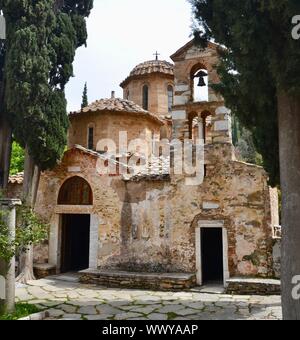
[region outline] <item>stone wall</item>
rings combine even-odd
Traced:
[[[127,133],[128,142],[140,138],[146,141],[150,149],[152,143],[152,139],[155,135],[159,140],[160,130],[163,124],[158,121],[153,121],[147,117],[143,117],[141,116],[137,119],[136,115],[124,113],[110,112],[105,113],[101,112],[101,113],[84,114],[79,116],[71,117],[70,121],[71,123],[68,136],[68,146],[70,148],[77,144],[87,148],[88,139],[88,127],[93,126],[94,128],[94,148],[96,149],[98,141],[105,139],[111,139],[116,143],[116,147],[119,148],[119,132],[126,131]]]
[[[279,280],[274,280],[270,279],[268,280],[264,279],[264,280],[249,278],[234,278],[227,281],[228,286],[225,293],[232,295],[259,295],[263,296],[276,295],[281,295],[281,284]]]
[[[37,211],[50,221],[54,231],[58,222],[57,216],[61,213],[81,213],[83,208],[70,206],[66,207],[56,205],[59,189],[65,180],[75,175],[84,177],[92,187],[95,205],[87,210],[98,218],[98,268],[109,269],[154,272],[180,272],[187,273],[196,271],[195,230],[200,220],[223,221],[228,234],[228,255],[230,275],[273,277],[271,210],[271,203],[267,177],[263,169],[259,167],[232,160],[232,147],[228,144],[210,145],[211,163],[204,182],[201,186],[187,186],[183,176],[171,177],[170,181],[123,181],[121,177],[98,176],[95,169],[97,157],[75,149],[66,153],[62,163],[51,171],[42,174],[37,203]],[[53,231],[52,242],[58,242],[57,235]],[[78,173],[72,172],[75,167]]]
[[[82,283],[95,284],[99,286],[125,288],[157,290],[162,291],[166,290],[168,291],[172,290],[177,291],[187,290],[196,286],[196,276],[193,274],[153,274],[141,273],[137,274],[130,272],[99,271],[86,270],[81,272],[80,281]]]
[[[134,79],[129,82],[124,89],[124,98],[131,100],[143,108],[143,86],[148,84],[149,92],[149,104],[148,111],[149,111],[163,117],[170,114],[168,110],[168,86],[171,85],[174,89],[174,76],[163,74],[155,73],[151,73],[153,74],[148,74],[143,77],[139,77],[139,79]],[[129,99],[127,97],[129,93]]]

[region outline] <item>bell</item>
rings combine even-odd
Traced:
[[[205,87],[206,85],[205,81],[203,77],[199,77],[199,81],[197,86],[200,87]]]
[[[201,70],[193,77],[198,78],[199,78],[198,87],[205,87],[206,85],[204,78],[205,77],[209,76],[208,75],[207,73]]]

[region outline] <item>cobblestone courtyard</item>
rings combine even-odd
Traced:
[[[84,285],[74,282],[66,282],[55,279],[46,279],[32,282],[27,286],[17,287],[17,301],[34,304],[44,310],[49,310],[50,319],[81,320],[245,320],[277,320],[282,318],[281,314],[280,297],[276,296],[263,297],[259,296],[234,296],[218,294],[209,294],[194,292],[157,292],[136,290],[110,289],[88,285]]]

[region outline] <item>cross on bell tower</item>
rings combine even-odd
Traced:
[[[155,54],[152,55],[154,55],[156,59],[154,60],[158,60],[158,58],[160,54],[159,54],[157,50]]]

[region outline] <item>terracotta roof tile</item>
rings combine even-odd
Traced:
[[[115,112],[119,112],[130,113],[148,117],[162,124],[164,123],[162,119],[155,115],[145,110],[138,105],[131,101],[118,98],[112,98],[106,99],[97,100],[81,110],[75,112],[71,112],[69,116],[74,116],[87,113],[98,112],[108,112],[106,111]]]
[[[9,183],[12,184],[21,184],[19,185],[23,184],[24,177],[24,173],[22,172],[20,173],[19,173],[15,175],[11,175],[9,178]]]
[[[138,65],[132,70],[130,74],[120,85],[121,87],[125,87],[127,82],[133,77],[145,76],[146,75],[154,73],[159,73],[174,76],[174,66],[173,64],[166,61],[156,60],[150,60],[152,61],[147,61]]]

